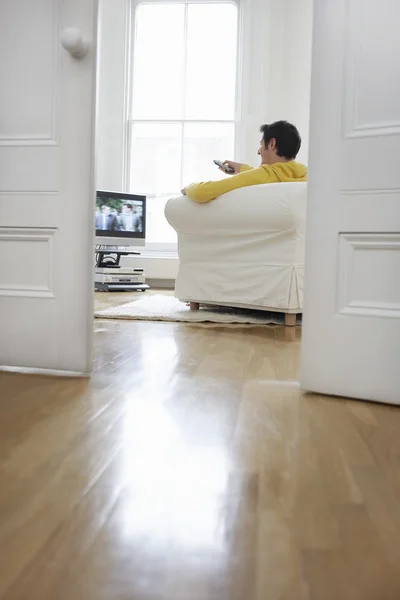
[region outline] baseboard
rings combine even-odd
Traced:
[[[146,277],[146,282],[152,289],[169,290],[174,290],[175,288],[175,280],[173,279],[162,279],[150,278],[150,279]]]
[[[32,375],[40,375],[56,377],[79,378],[91,378],[91,373],[76,372],[72,371],[67,371],[48,369],[38,368],[18,367],[6,366],[0,365],[0,372],[5,372],[21,374]]]

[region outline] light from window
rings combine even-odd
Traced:
[[[132,64],[133,68],[132,112],[130,122],[130,159],[129,186],[131,192],[147,194],[148,199],[147,240],[151,242],[176,242],[175,234],[164,219],[164,207],[167,199],[177,194],[183,186],[194,181],[223,177],[211,161],[216,158],[223,160],[234,156],[237,31],[237,6],[228,2],[189,3],[166,3],[142,4],[136,9]]]

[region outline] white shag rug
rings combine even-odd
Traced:
[[[95,312],[95,317],[102,319],[117,319],[197,323],[244,324],[271,325],[275,324],[284,325],[284,314],[271,312],[246,309],[215,306],[210,305],[202,307],[197,311],[191,311],[188,305],[171,296],[159,295],[151,295],[129,303]]]

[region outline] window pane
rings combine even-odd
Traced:
[[[182,124],[152,124],[134,124],[132,128],[130,174],[130,189],[132,193],[137,193],[161,195],[175,195],[180,189],[181,157],[181,144]]]
[[[185,119],[217,119],[230,120],[235,118],[236,54],[237,50],[237,7],[233,4],[226,3],[188,4],[187,39],[187,63],[186,74]]]
[[[164,212],[165,204],[174,194],[170,195],[153,197],[147,199],[146,226],[146,243],[177,243],[177,235],[174,229],[170,226],[165,217]]]
[[[136,13],[136,29],[133,47],[134,56],[133,73],[133,119],[182,119],[182,113],[184,60],[184,30],[185,8],[184,4],[154,4],[138,6]]]
[[[218,179],[226,177],[216,166],[213,162],[213,159],[225,160],[233,158],[234,154],[234,141],[235,127],[233,123],[185,123],[184,128],[183,159],[183,186],[195,181]]]

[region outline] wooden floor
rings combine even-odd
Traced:
[[[216,328],[163,323],[95,321],[95,372],[91,381],[0,374],[0,600],[400,600],[400,408],[302,394],[298,387],[300,330],[290,339],[283,328]],[[102,307],[115,300],[103,294],[99,300]],[[122,302],[132,299],[127,295],[121,295]]]

